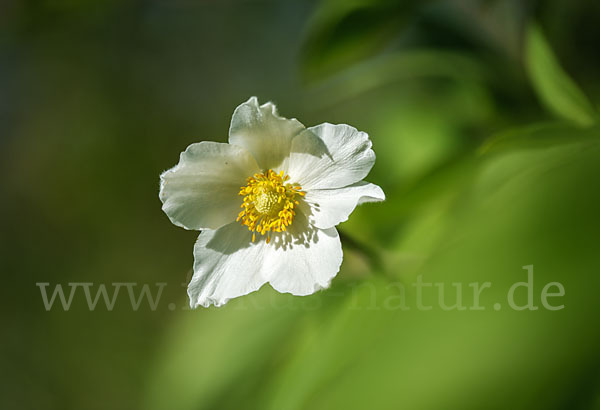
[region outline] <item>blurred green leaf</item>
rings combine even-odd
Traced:
[[[315,88],[307,100],[316,101],[318,109],[324,109],[358,97],[364,93],[402,81],[434,80],[445,79],[467,83],[483,83],[484,75],[482,66],[480,62],[462,53],[451,51],[424,48],[391,53],[370,60],[364,63],[348,69],[333,79]],[[395,101],[403,101],[395,96]],[[475,111],[482,107],[472,107]],[[463,108],[454,106],[457,109]]]
[[[577,143],[598,139],[600,135],[598,127],[586,128],[587,129],[575,128],[569,123],[540,123],[504,131],[491,137],[482,145],[478,151],[479,155],[493,155],[513,150],[531,149],[548,147],[557,145]]]
[[[327,0],[322,2],[309,27],[307,37],[302,50],[303,56],[303,70],[306,77],[311,80],[329,75],[353,63],[372,55],[383,48],[390,40],[403,26],[408,14],[416,3],[412,1],[374,0]]]
[[[561,67],[539,26],[533,24],[528,29],[526,38],[525,59],[529,75],[535,90],[543,104],[551,111],[560,117],[564,118],[582,126],[588,126],[596,122],[597,114],[587,98],[565,71]]]

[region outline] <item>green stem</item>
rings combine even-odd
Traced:
[[[339,236],[345,247],[363,255],[371,266],[373,271],[378,274],[382,274],[387,277],[387,275],[382,262],[382,258],[378,250],[363,243],[358,241],[343,231],[339,231]]]

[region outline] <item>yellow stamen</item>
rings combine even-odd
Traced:
[[[290,178],[281,171],[277,173],[270,169],[266,172],[249,177],[246,186],[241,187],[239,195],[243,197],[242,209],[237,219],[253,233],[252,238],[253,243],[257,232],[264,236],[267,232],[267,243],[270,243],[270,233],[286,231],[286,227],[292,224],[295,214],[294,207],[300,203],[295,199],[297,195],[304,196],[301,186],[284,183]]]

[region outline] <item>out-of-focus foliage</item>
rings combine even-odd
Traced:
[[[583,126],[588,126],[594,123],[598,115],[585,96],[562,69],[556,60],[539,27],[533,26],[528,29],[526,41],[526,62],[531,80],[543,103],[559,116]]]
[[[597,110],[600,99],[599,3],[586,1],[455,0],[409,1],[381,0],[263,1],[229,0],[216,2],[160,1],[137,2],[11,1],[0,4],[0,86],[2,213],[3,331],[3,382],[0,386],[0,408],[189,410],[194,409],[600,409],[599,247],[600,217],[600,133]],[[186,289],[196,233],[174,228],[159,208],[158,177],[188,144],[204,139],[225,141],[232,108],[252,95],[277,103],[281,114],[311,125],[326,122],[350,124],[370,134],[378,161],[367,179],[382,186],[388,196],[385,203],[360,206],[340,228],[344,238],[344,264],[331,289],[303,298],[279,294],[268,287],[218,308],[187,311]],[[116,282],[167,283],[155,312],[145,303],[135,312],[124,297],[109,312],[101,303],[91,312],[79,294],[68,312],[44,309],[37,282],[110,284]],[[526,265],[534,265],[534,303],[539,306],[541,289],[550,281],[564,284],[563,310],[514,311],[505,306],[509,286],[527,280]],[[455,303],[453,283],[462,284],[464,306],[475,303],[469,283],[492,283],[480,298],[484,310],[444,310],[438,306],[438,286],[426,288],[423,303],[434,308],[418,311],[415,281],[420,277],[426,283],[444,283],[446,305]]]
[[[310,78],[326,75],[341,69],[361,59],[372,55],[386,46],[391,36],[397,33],[410,21],[410,13],[415,10],[417,1],[412,0],[402,2],[391,0],[324,0],[319,6],[311,21],[306,39],[303,48],[303,57],[302,66],[306,74]]]

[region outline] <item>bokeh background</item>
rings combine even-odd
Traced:
[[[230,0],[5,0],[0,3],[0,128],[2,317],[0,403],[1,409],[173,409],[600,409],[600,129],[597,125],[600,96],[600,2],[577,0],[405,0],[238,1]],[[323,122],[348,123],[370,134],[378,160],[367,180],[381,185],[389,197],[385,203],[361,206],[340,229],[344,236],[345,262],[331,289],[303,298],[278,294],[267,287],[218,309],[185,310],[195,234],[173,226],[162,212],[158,194],[158,174],[174,165],[187,145],[202,140],[226,141],[232,109],[253,95],[276,103],[282,116],[295,117],[308,126]],[[110,286],[113,282],[147,284],[166,283],[155,310],[145,301],[134,311],[123,288],[111,312],[102,302],[91,312],[80,288],[66,312],[58,303],[46,312],[37,283],[54,285],[81,282]],[[445,284],[451,305],[453,283],[463,284],[465,305],[472,303],[469,282],[492,282],[480,300],[485,310],[442,310],[433,291],[428,312],[414,309],[416,278]],[[562,310],[517,311],[506,308],[507,288],[528,276],[522,266],[534,264],[534,301],[539,307],[541,287],[554,280],[564,284],[565,296],[551,303],[566,305]],[[410,310],[398,308],[403,285]]]

